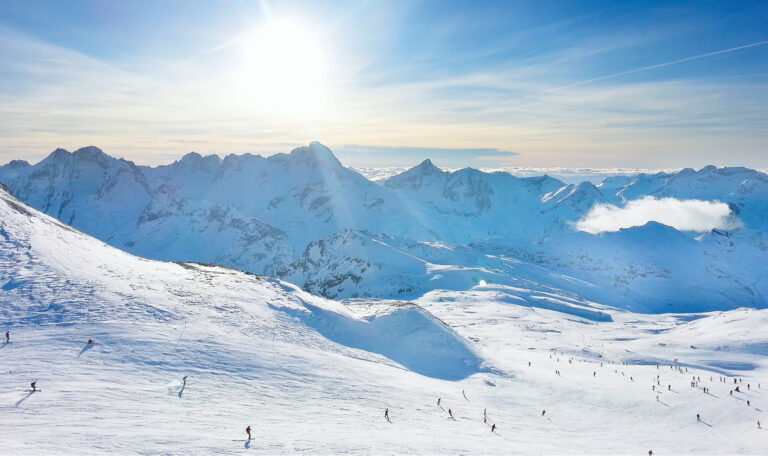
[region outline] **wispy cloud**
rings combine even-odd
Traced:
[[[761,46],[768,44],[768,40],[764,40],[740,46],[715,51],[697,55],[658,64],[646,66],[625,71],[601,76],[546,90],[541,93],[551,93],[595,82],[647,71],[705,58],[737,51],[754,47]]]

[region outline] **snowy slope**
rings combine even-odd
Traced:
[[[518,286],[486,285],[463,291],[435,290],[413,303],[353,300],[345,305],[310,295],[287,283],[221,267],[149,261],[117,250],[43,215],[0,190],[0,320],[11,332],[11,343],[0,345],[0,405],[3,417],[0,436],[5,454],[220,454],[248,453],[377,454],[427,453],[520,454],[645,454],[650,448],[657,454],[764,454],[768,432],[755,426],[768,408],[768,340],[761,329],[768,323],[768,310],[744,310],[688,315],[640,315],[577,299],[565,293]],[[734,377],[742,378],[741,392],[729,395]],[[665,387],[660,394],[650,388],[657,374]],[[255,440],[245,441],[245,426],[253,426]],[[700,387],[689,386],[693,375],[702,378]],[[28,385],[34,379],[42,392],[30,392]],[[667,366],[678,360],[682,373]],[[382,416],[388,407],[391,421]]]
[[[376,184],[342,165],[328,148],[316,142],[288,153],[265,157],[250,155],[220,157],[191,153],[171,165],[151,168],[112,158],[92,146],[70,153],[59,149],[37,165],[16,161],[0,168],[0,178],[20,200],[118,248],[152,259],[220,264],[261,274],[276,275],[312,292],[334,298],[368,297],[412,299],[438,288],[465,290],[483,281],[511,285],[526,279],[550,288],[566,289],[585,299],[645,312],[722,310],[743,307],[766,308],[768,287],[762,265],[768,262],[768,175],[743,168],[716,168],[609,178],[597,186],[587,182],[572,186],[546,176],[521,178],[502,172],[487,173],[469,168],[446,173],[429,160]],[[594,235],[574,232],[574,225],[597,204],[621,205],[648,196],[726,202],[742,226],[727,235],[727,241],[715,240],[718,234],[682,233],[672,229],[630,228],[614,234]],[[561,276],[577,279],[563,285]],[[498,258],[513,258],[517,263]]]

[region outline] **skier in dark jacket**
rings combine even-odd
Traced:
[[[495,432],[496,425],[494,423],[491,428],[491,431],[492,433]]]
[[[386,407],[384,415],[385,419],[389,421],[388,407],[387,409]]]
[[[88,339],[87,344],[88,345],[93,345],[95,343],[92,339]]]
[[[248,440],[250,440],[252,439],[251,434],[251,429],[250,425],[246,428],[246,432],[248,436]]]
[[[36,391],[37,391],[36,386],[36,381],[32,381],[34,382],[31,382],[31,387],[33,392]]]
[[[10,332],[8,331],[7,330],[5,334],[6,338],[6,343],[9,343],[10,339],[9,338]]]

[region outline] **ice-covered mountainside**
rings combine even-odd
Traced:
[[[68,224],[128,252],[155,259],[219,264],[262,274],[277,275],[315,293],[336,298],[372,297],[412,299],[438,287],[459,290],[483,281],[508,285],[531,279],[547,287],[565,289],[587,299],[640,311],[697,311],[767,306],[768,284],[762,266],[768,261],[768,175],[744,168],[717,168],[610,178],[597,185],[586,182],[574,186],[546,176],[521,178],[502,172],[487,173],[468,168],[446,173],[428,160],[411,169],[375,183],[342,166],[329,149],[317,142],[290,152],[267,157],[249,155],[220,157],[192,153],[170,165],[151,168],[116,159],[91,146],[71,153],[59,149],[35,166],[17,160],[0,168],[0,178],[20,200]],[[647,196],[726,202],[742,226],[732,232],[684,233],[655,224],[599,235],[574,232],[574,224],[598,204],[619,205]]]
[[[529,283],[478,286],[462,291],[434,290],[413,303],[386,301],[340,303],[313,296],[285,282],[217,266],[149,261],[113,248],[31,208],[0,189],[0,328],[9,331],[10,343],[0,343],[0,407],[3,417],[0,433],[4,454],[181,454],[290,453],[334,454],[470,453],[495,454],[672,454],[762,454],[768,432],[756,426],[768,407],[768,340],[762,330],[768,322],[768,310],[740,310],[702,314],[634,314]],[[254,440],[247,441],[244,427],[252,426]]]

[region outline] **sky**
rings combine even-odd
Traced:
[[[72,1],[4,0],[0,4],[0,163],[16,158],[36,162],[58,147],[70,150],[95,144],[109,154],[144,164],[170,163],[192,150],[202,154],[281,153],[316,139],[331,148],[345,165],[360,167],[412,166],[427,158],[444,167],[552,167],[697,168],[708,164],[768,169],[768,2],[712,1],[382,1],[142,1]]]

